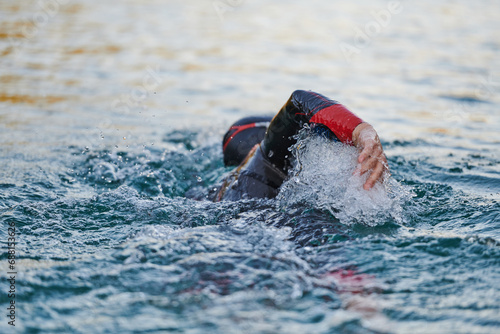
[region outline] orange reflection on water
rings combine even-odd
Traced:
[[[61,96],[45,96],[41,97],[41,96],[18,95],[11,95],[0,93],[0,102],[18,103],[39,104],[51,104],[59,102],[66,100],[66,98]]]

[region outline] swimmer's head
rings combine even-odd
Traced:
[[[271,121],[272,117],[248,117],[238,121],[232,125],[223,138],[223,146],[224,164],[227,166],[238,166],[245,158],[253,147],[262,141],[270,121]]]

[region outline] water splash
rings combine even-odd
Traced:
[[[311,136],[311,130],[306,128],[299,133],[297,144],[291,149],[295,159],[294,169],[290,172],[290,178],[284,183],[278,196],[279,206],[283,208],[299,205],[329,211],[344,224],[349,225],[356,223],[372,226],[382,225],[388,221],[394,221],[400,224],[404,221],[403,206],[412,196],[410,189],[401,185],[395,180],[388,176],[383,183],[377,183],[369,192],[362,188],[368,176],[368,172],[361,176],[353,173],[357,165],[358,150],[354,147],[332,141],[320,136]]]

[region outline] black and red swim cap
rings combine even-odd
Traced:
[[[238,166],[245,158],[253,147],[262,141],[265,135],[265,133],[269,124],[273,117],[254,116],[256,117],[249,117],[239,120],[230,127],[223,139],[223,146],[224,164],[227,166]]]

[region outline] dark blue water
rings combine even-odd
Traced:
[[[155,149],[84,151],[77,147],[62,148],[51,163],[55,172],[34,170],[2,184],[2,224],[16,224],[18,243],[18,325],[24,332],[96,332],[151,331],[260,332],[350,332],[354,333],[393,332],[494,332],[498,327],[500,262],[498,185],[499,179],[490,168],[499,162],[486,154],[447,157],[449,168],[435,164],[430,157],[422,158],[409,154],[388,156],[394,179],[413,194],[412,199],[405,198],[399,222],[389,216],[365,222],[361,214],[355,224],[344,224],[329,211],[306,204],[280,205],[278,200],[254,200],[214,203],[189,197],[203,197],[227,171],[222,164],[219,144],[207,145],[196,134],[174,131],[165,135]],[[449,186],[454,182],[482,185],[492,193],[472,194]],[[384,143],[388,152],[402,147],[425,148],[425,141]]]
[[[53,8],[46,21],[37,2],[1,3],[0,57],[0,242],[4,248],[0,259],[1,333],[497,333],[500,329],[500,139],[498,135],[500,116],[499,10],[496,1],[403,3],[404,9],[366,43],[355,44],[355,33],[374,20],[373,12],[387,9],[386,1],[332,2],[224,2],[230,7],[218,7],[209,1],[131,1],[115,4],[96,1],[72,1]],[[307,137],[296,152],[303,167],[294,171],[277,199],[214,203],[205,199],[229,171],[222,163],[221,138],[230,123],[243,116],[275,113],[294,89],[313,89],[342,102],[376,127],[388,157],[391,178],[368,193],[360,189],[363,180],[351,175],[355,150]],[[15,264],[11,269],[7,252],[9,228],[15,227]],[[360,51],[347,60],[339,47],[343,42],[356,46]],[[15,327],[8,324],[7,307],[15,299]],[[15,270],[15,297],[8,297],[10,271]]]

